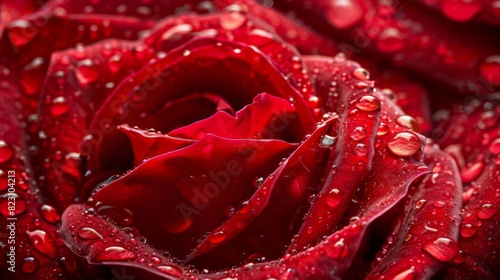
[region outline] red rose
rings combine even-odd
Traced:
[[[369,1],[186,1],[57,1],[39,2],[26,0],[3,6],[0,45],[2,126],[0,130],[0,202],[2,279],[360,279],[499,278],[496,256],[499,247],[500,97],[494,92],[499,85],[498,39],[492,37],[500,18],[495,4],[446,1],[428,5],[445,15],[430,14],[423,3],[373,3]],[[476,31],[478,25],[486,26],[483,34]]]

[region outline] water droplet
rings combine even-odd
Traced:
[[[134,259],[137,255],[135,253],[124,248],[119,246],[110,246],[105,249],[97,254],[93,260],[99,262],[104,261],[121,261]]]
[[[56,244],[52,237],[42,230],[36,230],[32,231],[27,231],[26,233],[30,242],[37,251],[43,255],[48,257],[50,258],[54,258],[56,257],[58,253]]]
[[[251,209],[251,205],[249,201],[243,201],[245,202],[241,203],[241,207],[239,211],[242,214],[247,214]]]
[[[39,91],[42,84],[43,83],[44,71],[45,60],[40,57],[36,57],[38,58],[33,59],[29,64],[24,67],[22,72],[19,78],[19,83],[22,88],[27,95],[32,95]]]
[[[385,123],[382,122],[380,123],[379,124],[377,132],[377,136],[382,136],[388,134],[390,130],[389,126]]]
[[[332,0],[328,2],[331,4],[327,6],[326,15],[328,21],[335,27],[339,29],[346,29],[351,27],[355,25],[362,18],[364,13],[362,9],[356,1],[350,0]]]
[[[480,207],[479,208],[477,213],[477,217],[484,220],[489,219],[494,215],[495,215],[498,209],[497,208],[495,205],[487,203],[488,204],[484,204]]]
[[[69,107],[64,97],[60,96],[52,100],[52,105],[50,111],[52,116],[56,117],[64,114],[69,111]]]
[[[396,120],[397,123],[403,127],[407,128],[416,132],[420,132],[420,126],[418,122],[412,117],[407,115],[401,115],[403,116],[399,116]]]
[[[468,183],[471,182],[477,178],[482,172],[484,168],[484,163],[481,161],[479,161],[466,168],[461,171],[461,178],[464,183]]]
[[[220,230],[220,231],[213,232],[213,233],[209,235],[208,239],[209,241],[210,242],[214,244],[219,243],[225,240],[227,235],[226,236],[226,232],[224,230]]]
[[[14,154],[14,150],[13,149],[9,144],[4,141],[0,140],[0,164],[4,163],[10,160]]]
[[[325,245],[325,249],[329,257],[330,256],[332,258],[341,258],[346,256],[348,252],[348,250],[347,246],[346,246],[343,238],[342,238],[334,244],[332,245]]]
[[[37,259],[33,257],[25,257],[21,265],[21,270],[25,273],[30,274],[36,272],[38,269],[40,264],[38,259]]]
[[[337,137],[333,137],[328,135],[324,135],[321,137],[320,146],[320,147],[324,148],[328,148],[334,145],[337,139]]]
[[[25,20],[16,20],[8,24],[6,28],[7,35],[13,45],[17,48],[21,47],[27,44],[33,38],[37,35],[39,29],[32,25],[29,21]]]
[[[419,151],[421,147],[421,143],[419,139],[416,135],[411,132],[398,132],[391,141],[389,141],[387,145],[390,151],[397,156],[405,157],[409,157],[414,155]]]
[[[368,152],[368,149],[366,145],[361,143],[358,143],[353,149],[353,151],[356,155],[361,156],[366,156]]]
[[[254,182],[253,186],[254,184],[254,187],[258,188],[264,183],[265,179],[262,177],[257,177],[259,178],[255,178]]]
[[[367,95],[362,97],[357,101],[356,106],[359,109],[363,111],[369,112],[379,110],[381,106],[381,104],[378,98],[374,97],[374,96]]]
[[[89,227],[83,227],[78,230],[78,236],[84,239],[103,239],[103,237],[98,231],[93,228]]]
[[[473,18],[478,12],[482,10],[482,6],[480,2],[475,0],[445,0],[441,2],[441,8],[443,12],[447,17],[456,21],[464,22],[469,20]]]
[[[436,208],[442,208],[447,205],[446,204],[444,201],[437,200],[439,201],[434,201],[433,204]]]
[[[369,71],[363,68],[356,68],[353,72],[353,76],[357,78],[358,79],[365,81],[370,79],[370,75]]]
[[[308,103],[309,107],[313,109],[318,107],[319,105],[319,99],[318,97],[313,95],[308,98]]]
[[[379,38],[378,36],[377,46],[380,51],[389,53],[392,52],[396,52],[402,49],[404,45],[404,39],[403,35],[398,29],[393,27],[389,27],[384,30],[384,31],[380,33]]]
[[[365,137],[366,139],[366,130],[362,127],[356,127],[350,134],[350,138],[355,141],[359,141],[364,139]]]
[[[415,280],[417,277],[416,272],[414,266],[411,267],[401,272],[392,278],[392,280]]]
[[[480,65],[480,72],[483,77],[490,83],[494,85],[500,85],[500,55],[491,55],[493,56],[488,56]]]
[[[76,77],[81,86],[85,86],[95,81],[96,81],[99,76],[99,69],[90,59],[87,59],[80,61],[76,67],[75,72]]]
[[[430,255],[436,259],[442,261],[449,261],[453,260],[458,253],[458,244],[454,240],[447,238],[443,237],[427,243],[423,245],[422,249]]]
[[[183,273],[182,269],[176,266],[168,265],[169,266],[164,265],[166,266],[158,266],[157,269],[163,273],[175,277],[180,277],[184,274]]]
[[[336,207],[342,200],[342,194],[340,190],[336,189],[332,189],[329,193],[326,194],[325,201],[328,206],[332,208]]]
[[[60,216],[55,208],[49,205],[45,204],[41,206],[39,212],[43,219],[50,223],[56,223],[60,220]]]
[[[220,24],[224,29],[229,30],[233,30],[238,28],[242,26],[243,24],[247,19],[244,7],[238,4],[232,4],[224,9],[222,13],[220,14],[219,18]]]
[[[343,63],[345,62],[347,58],[345,54],[346,53],[340,52],[338,53],[334,56],[334,61],[337,63]],[[334,86],[333,83],[332,81],[332,86]]]
[[[424,206],[424,205],[426,202],[426,200],[425,199],[422,199],[418,200],[415,204],[415,209],[417,209],[417,210]]]
[[[107,63],[109,70],[113,73],[115,73],[119,71],[122,65],[121,56],[117,54],[115,54],[108,59]]]
[[[477,231],[476,227],[474,225],[470,224],[466,224],[460,228],[460,235],[464,238],[469,238],[475,235]]]
[[[17,194],[15,193],[6,193],[0,196],[0,212],[6,217],[10,217],[17,216],[24,213],[27,209],[27,205],[26,200]],[[9,200],[9,196],[15,198],[16,206],[14,210],[9,210]]]

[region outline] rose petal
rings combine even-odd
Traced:
[[[423,181],[411,189],[402,212],[394,223],[395,226],[384,247],[377,255],[376,260],[372,264],[373,268],[368,275],[368,279],[377,279],[381,277],[395,278],[403,277],[430,278],[448,262],[452,261],[458,253],[458,231],[461,220],[460,212],[461,206],[462,185],[460,179],[458,169],[453,159],[429,144],[426,148],[425,163],[433,170],[433,174],[428,174]]]
[[[116,219],[118,224],[131,225],[138,228],[141,232],[155,248],[167,250],[179,258],[183,258],[196,244],[196,238],[219,225],[227,218],[225,212],[228,205],[236,206],[251,196],[255,189],[253,185],[254,178],[270,175],[281,159],[285,157],[294,149],[295,145],[275,140],[231,140],[207,134],[204,138],[185,148],[155,157],[145,162],[130,173],[110,183],[92,196],[92,200],[98,213],[109,211],[113,207],[124,213]],[[128,210],[133,214],[133,221],[121,221],[124,216],[128,217]]]

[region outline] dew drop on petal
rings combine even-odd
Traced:
[[[500,85],[500,55],[491,55],[493,56],[488,56],[480,65],[480,72],[483,77],[490,83],[494,85]]]
[[[97,254],[94,259],[94,261],[98,262],[105,261],[121,261],[134,259],[137,255],[135,253],[124,248],[119,246],[110,246],[105,249]]]
[[[324,148],[328,148],[334,145],[337,139],[337,137],[333,137],[328,135],[323,135],[321,138],[320,143],[320,147]]]
[[[382,136],[388,134],[390,130],[389,126],[385,123],[382,122],[380,123],[379,124],[377,132],[377,136]]]
[[[88,240],[91,239],[103,239],[103,237],[98,231],[93,228],[89,227],[83,227],[79,229],[77,233],[80,238]]]
[[[44,220],[45,220],[50,223],[57,223],[60,219],[60,215],[58,214],[56,209],[52,206],[45,204],[40,207],[40,214]]]
[[[89,59],[85,59],[85,60],[80,61],[76,67],[75,72],[76,77],[81,86],[85,86],[95,81],[96,81],[99,76],[99,70],[97,66]]]
[[[24,273],[28,274],[35,273],[38,269],[40,265],[40,263],[38,259],[32,256],[24,258],[24,259],[21,264],[21,269]]]
[[[420,126],[418,122],[412,117],[407,115],[401,115],[403,116],[399,116],[396,120],[397,123],[403,127],[410,129],[416,132],[420,132]]]
[[[51,115],[55,117],[65,114],[69,109],[69,107],[64,97],[60,96],[52,100],[52,104],[50,109]]]
[[[422,248],[423,250],[434,258],[441,261],[449,261],[453,260],[458,253],[458,244],[454,240],[444,237],[442,237],[424,244]]]
[[[359,141],[364,139],[365,137],[366,139],[366,130],[362,127],[356,127],[350,134],[350,138],[355,141]]]
[[[369,71],[363,68],[356,68],[353,72],[353,76],[357,78],[358,79],[365,81],[370,79],[370,75]]]
[[[331,191],[326,194],[325,199],[326,204],[330,207],[333,208],[340,204],[340,203],[342,200],[342,194],[340,190],[336,189],[332,189]]]
[[[417,277],[416,272],[414,267],[413,266],[397,274],[392,280],[415,280]]]
[[[379,38],[378,36],[377,46],[380,51],[388,53],[392,52],[396,52],[402,49],[404,45],[404,38],[400,31],[396,28],[392,27],[389,27],[380,33]]]
[[[113,73],[115,73],[119,71],[122,65],[121,55],[115,54],[108,59],[107,64],[109,70]]]
[[[9,144],[4,141],[0,140],[0,164],[4,163],[8,161],[12,158],[14,154],[14,150],[13,149]]]
[[[57,255],[57,247],[55,242],[52,237],[42,230],[36,230],[32,231],[27,231],[26,233],[30,242],[37,251],[43,255],[48,257],[51,258],[55,258]]]
[[[441,2],[441,8],[444,14],[449,18],[453,20],[462,22],[467,21],[473,18],[478,12],[482,10],[482,6],[480,1],[474,0],[445,0]]]
[[[6,27],[6,32],[8,37],[13,45],[18,48],[23,46],[27,44],[30,40],[36,36],[38,32],[38,28],[34,27],[29,21],[25,20],[16,20],[9,23],[7,29]]]
[[[399,132],[394,136],[392,140],[389,141],[387,145],[390,151],[397,156],[408,157],[412,156],[418,152],[421,148],[421,143],[419,139],[416,135],[411,132]]]
[[[233,30],[238,28],[241,27],[246,20],[247,18],[246,16],[244,7],[238,4],[232,4],[224,9],[222,13],[220,14],[219,18],[220,24],[224,29],[229,30]]]
[[[221,231],[217,231],[210,234],[208,238],[209,242],[213,243],[214,244],[222,242],[226,239],[226,232],[223,230],[219,230]]]
[[[61,257],[58,261],[60,266],[67,272],[69,273],[73,273],[76,270],[77,266],[75,260],[69,257]]]
[[[377,98],[373,96],[367,95],[362,97],[358,100],[356,104],[356,108],[363,111],[369,112],[379,110],[381,106],[381,104],[378,98]]]
[[[335,27],[339,29],[346,29],[351,27],[355,25],[363,16],[363,10],[355,0],[331,0],[329,6],[327,7],[326,14],[327,20]]]
[[[326,244],[325,249],[328,255],[332,258],[337,258],[341,257],[341,258],[346,256],[348,252],[348,250],[347,246],[346,246],[343,238],[332,245],[327,245]]]
[[[366,156],[368,152],[368,149],[366,145],[361,143],[358,143],[353,149],[353,151],[356,155],[361,156]]]
[[[495,215],[498,210],[496,206],[492,204],[488,203],[480,206],[477,213],[477,217],[480,219],[484,220],[489,219]]]
[[[182,269],[176,266],[170,265],[164,265],[162,266],[158,266],[157,269],[163,273],[164,273],[170,276],[176,277],[180,277],[184,274],[183,273]]]
[[[464,224],[460,229],[460,233],[461,237],[465,238],[469,238],[475,235],[477,231],[476,227],[474,225],[470,224]]]
[[[239,211],[242,214],[247,214],[251,209],[251,205],[249,201],[243,201],[245,202],[241,203],[241,207]]]

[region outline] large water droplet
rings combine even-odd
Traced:
[[[447,238],[443,237],[427,243],[423,245],[422,249],[430,255],[436,259],[442,261],[449,261],[453,260],[458,253],[458,244],[454,240]]]
[[[480,72],[483,77],[490,83],[494,85],[500,85],[500,55],[491,55],[493,56],[488,56],[480,65]]]
[[[52,103],[50,111],[52,116],[56,117],[64,114],[69,111],[69,107],[64,97],[60,96],[52,100]]]
[[[475,235],[477,231],[476,227],[474,225],[470,224],[466,224],[460,228],[460,235],[464,238],[469,238]]]
[[[55,208],[49,205],[45,204],[41,206],[39,212],[43,219],[50,223],[56,223],[60,220],[60,216]]]
[[[415,280],[417,277],[416,272],[414,266],[411,267],[401,272],[392,278],[394,280]]]
[[[135,253],[124,248],[119,246],[110,246],[105,249],[97,254],[93,260],[99,262],[104,261],[122,261],[134,259],[137,255]]]
[[[404,45],[404,39],[403,35],[397,28],[391,27],[390,28],[386,28],[383,32],[380,33],[379,38],[378,36],[377,46],[380,51],[389,53],[392,52],[396,52],[402,49]]]
[[[331,0],[330,4],[327,8],[326,13],[327,20],[335,27],[339,29],[346,29],[351,27],[355,25],[363,16],[363,10],[356,1],[350,0]]]
[[[320,146],[320,147],[324,148],[328,148],[334,145],[337,139],[337,137],[333,137],[328,135],[324,135],[321,137]]]
[[[27,231],[26,233],[30,242],[37,251],[43,255],[44,255],[50,258],[55,258],[57,255],[57,247],[55,242],[52,237],[42,230],[36,230],[32,231]]]
[[[358,79],[365,81],[370,79],[370,75],[369,71],[363,68],[356,68],[353,72],[353,76],[357,78]]]
[[[419,131],[420,133],[420,126],[418,122],[412,117],[407,115],[401,115],[403,116],[399,116],[396,120],[397,123],[403,127],[410,129],[418,133]]]
[[[103,237],[98,231],[93,228],[89,227],[83,227],[79,229],[77,233],[79,237],[80,237],[83,239],[103,239]]]
[[[361,156],[366,156],[368,152],[368,149],[366,145],[362,143],[360,143],[354,146],[353,151],[356,155]]]
[[[77,79],[80,84],[80,85],[85,86],[95,81],[96,81],[99,76],[99,69],[90,59],[86,59],[79,62],[75,70],[75,74]]]
[[[482,6],[480,1],[472,0],[445,0],[441,2],[441,8],[443,12],[447,17],[456,21],[460,21],[462,22],[467,21],[473,18],[478,12],[482,10]]]
[[[416,135],[411,132],[399,132],[394,136],[392,140],[388,142],[387,146],[391,152],[398,156],[405,157],[409,157],[415,154],[420,150],[421,146],[420,140]]]
[[[346,246],[343,238],[332,245],[328,245],[330,244],[325,245],[325,249],[329,257],[330,256],[332,258],[341,258],[346,256],[348,252],[348,250],[347,246]]]
[[[176,266],[170,265],[166,265],[164,266],[158,266],[157,269],[163,273],[175,277],[180,277],[184,274],[183,273],[182,269]]]
[[[34,257],[26,257],[23,261],[21,265],[21,270],[25,273],[30,274],[36,272],[38,269],[40,264],[39,260]]]
[[[61,257],[58,261],[60,266],[67,272],[69,273],[73,273],[76,270],[77,266],[75,260],[69,257]]]
[[[13,149],[9,144],[4,141],[0,140],[0,164],[4,163],[10,160],[14,154],[14,150]]]
[[[122,59],[120,55],[117,54],[110,57],[107,62],[108,68],[112,73],[115,73],[119,71],[122,65]]]
[[[43,82],[44,75],[43,70],[43,66],[45,65],[45,61],[42,57],[38,57],[34,59],[28,64],[24,67],[22,72],[19,78],[19,83],[22,88],[27,95],[32,95],[38,92]]]
[[[381,106],[381,104],[378,98],[374,97],[374,96],[367,95],[362,97],[357,101],[356,106],[359,109],[363,111],[369,112],[379,110]]]
[[[494,155],[496,155],[500,154],[500,138],[495,138],[497,139],[493,140],[489,147],[489,151]]]
[[[377,136],[382,136],[388,134],[390,130],[389,126],[385,123],[381,122],[378,127],[377,134]]]
[[[477,213],[477,217],[484,220],[489,219],[494,215],[497,213],[498,209],[495,205],[487,203],[488,204],[484,204],[480,207],[479,208]]]
[[[220,230],[220,231],[213,232],[213,233],[209,235],[208,240],[212,243],[214,244],[219,243],[225,240],[227,236],[225,231],[224,230]]]
[[[329,193],[326,194],[325,200],[327,205],[332,208],[336,207],[342,200],[342,194],[340,190],[336,189],[332,189]]]
[[[8,24],[8,26],[6,29],[7,35],[13,45],[17,48],[21,47],[27,44],[30,40],[36,36],[38,32],[38,28],[34,27],[29,21],[23,20],[17,20]]]
[[[238,28],[241,27],[246,20],[247,18],[245,12],[245,7],[242,6],[238,4],[232,4],[224,9],[222,13],[220,14],[219,18],[220,24],[224,29],[229,30],[233,30]]]
[[[350,134],[350,138],[355,141],[359,141],[364,139],[365,137],[366,139],[366,130],[362,127],[356,127]]]

